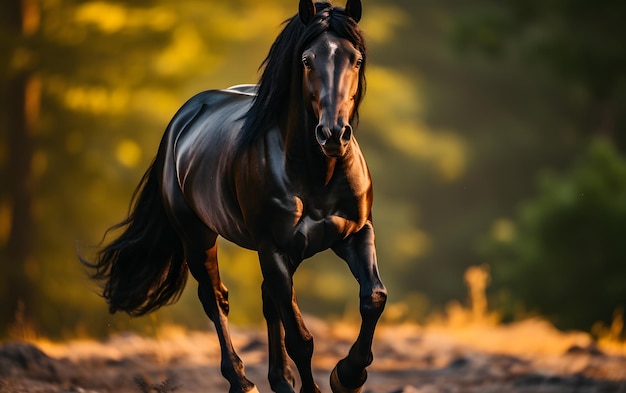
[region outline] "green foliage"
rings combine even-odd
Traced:
[[[527,65],[529,69],[534,68],[545,69],[551,77],[556,77],[570,96],[568,100],[578,108],[577,117],[584,133],[599,133],[611,137],[622,152],[626,152],[626,137],[619,131],[626,126],[626,69],[626,55],[622,37],[626,36],[626,26],[623,22],[626,12],[626,3],[612,0],[601,0],[592,2],[575,0],[554,1],[526,0],[512,0],[506,1],[484,0],[459,9],[450,37],[456,48],[465,53],[475,50],[487,54],[493,58],[511,58]]]
[[[494,283],[501,288],[508,288],[514,300],[522,303],[526,308],[548,316],[561,327],[588,329],[597,321],[610,322],[615,309],[626,304],[626,243],[623,238],[626,231],[626,160],[617,153],[613,145],[605,140],[596,140],[570,171],[560,175],[548,172],[541,175],[538,194],[523,204],[515,219],[515,233],[511,238],[491,239],[488,255],[493,264]]]
[[[623,79],[623,69],[626,64],[626,54],[623,50],[623,42],[621,38],[626,34],[623,18],[626,13],[626,4],[610,0],[603,0],[591,2],[572,0],[555,2],[551,1],[527,0],[493,1],[487,0],[472,6],[460,17],[453,37],[460,48],[477,47],[491,54],[498,54],[513,49],[534,60],[547,65],[564,78],[572,82],[581,84],[595,95],[602,98],[612,94],[617,82]],[[515,40],[518,45],[511,45],[510,40]]]

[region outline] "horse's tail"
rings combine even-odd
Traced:
[[[124,221],[108,229],[106,233],[123,228],[121,235],[98,251],[94,264],[81,259],[86,266],[94,270],[90,275],[92,279],[104,283],[102,295],[109,303],[109,312],[124,311],[133,316],[143,315],[178,300],[186,283],[187,277],[187,266],[184,260],[183,246],[165,211],[159,180],[159,163],[163,158],[162,148],[159,154],[144,175],[133,195],[129,215]]]

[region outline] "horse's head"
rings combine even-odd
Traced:
[[[303,91],[305,103],[317,120],[315,131],[315,138],[326,156],[331,157],[341,157],[347,152],[353,133],[351,122],[355,116],[363,94],[365,49],[363,40],[356,25],[361,16],[361,1],[348,0],[344,10],[350,25],[335,29],[330,26],[304,46],[301,56],[303,79]],[[312,0],[300,0],[299,14],[301,21],[306,25],[313,23],[333,23],[320,18],[315,18],[316,10]],[[321,12],[331,12],[326,9]]]

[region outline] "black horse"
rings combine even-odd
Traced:
[[[302,383],[301,392],[320,392],[310,371],[314,340],[306,328],[296,300],[292,277],[302,260],[329,248],[345,260],[360,286],[360,310],[362,322],[358,338],[345,358],[338,362],[330,377],[333,392],[359,392],[367,378],[366,368],[373,360],[371,349],[375,327],[386,302],[386,291],[378,273],[371,213],[373,195],[370,174],[353,132],[364,91],[366,50],[364,40],[357,24],[361,17],[361,1],[348,0],[345,9],[309,0],[300,0],[298,15],[289,20],[269,51],[259,84],[201,92],[181,107],[168,126],[155,159],[136,190],[129,218],[111,229],[123,229],[122,234],[98,252],[92,277],[105,283],[103,292],[112,312],[121,310],[133,315],[143,315],[177,299],[186,283],[187,268],[199,283],[198,294],[207,315],[214,322],[222,350],[221,371],[230,384],[230,392],[256,392],[255,385],[244,376],[244,365],[234,350],[228,330],[229,294],[218,273],[217,242],[218,234],[246,249],[257,250],[264,280],[262,286],[263,312],[267,322],[269,347],[269,381],[274,392],[294,392],[295,381],[287,360],[287,353],[297,367]]]

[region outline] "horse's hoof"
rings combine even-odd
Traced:
[[[332,371],[330,378],[330,383],[331,389],[333,393],[357,393],[361,392],[363,385],[356,388],[348,388],[343,385],[340,381],[338,376],[337,367],[335,367]]]

